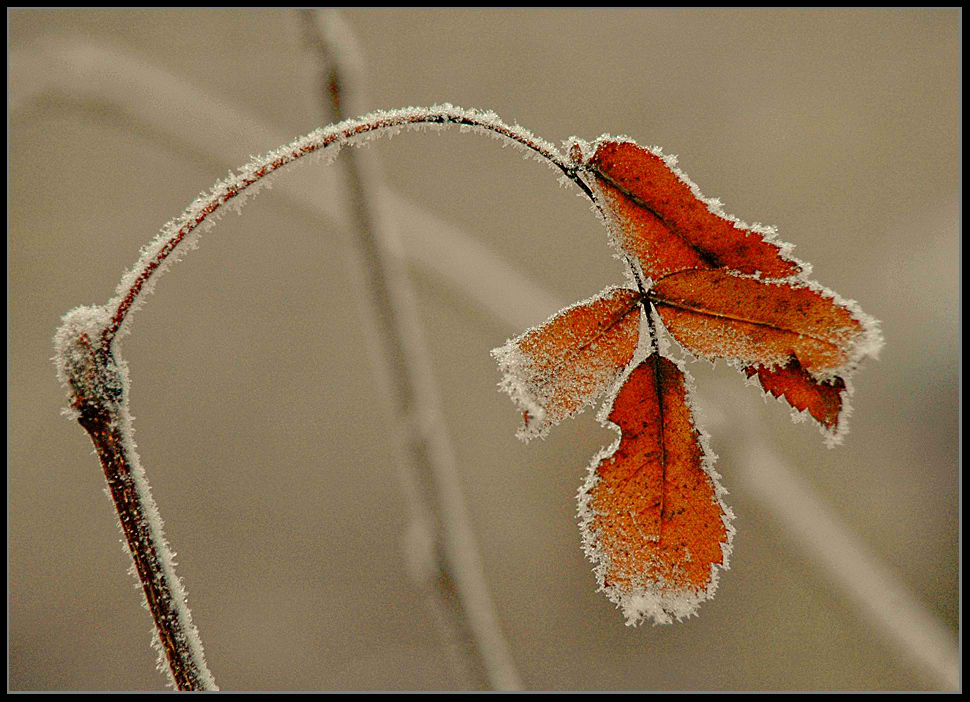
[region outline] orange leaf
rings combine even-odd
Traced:
[[[787,364],[791,356],[796,356],[803,369],[816,378],[831,377],[866,350],[864,325],[853,314],[852,310],[803,282],[767,282],[740,276],[722,270],[694,271],[673,274],[657,282],[649,295],[669,332],[691,353],[702,357],[737,359],[745,365],[760,364],[770,368]]]
[[[764,390],[777,398],[783,398],[797,411],[806,411],[822,426],[831,444],[841,440],[838,434],[840,422],[844,425],[843,411],[845,407],[842,396],[847,390],[846,381],[839,376],[826,381],[818,381],[802,368],[797,358],[792,358],[787,365],[772,370],[763,366],[745,367],[744,371],[748,377],[757,376]]]
[[[565,146],[571,165],[566,175],[580,182],[600,213],[637,290],[609,288],[602,295],[562,311],[547,322],[493,352],[506,375],[501,385],[523,409],[522,439],[545,435],[549,427],[589,405],[607,386],[612,388],[599,418],[620,432],[620,440],[595,458],[579,501],[586,552],[595,563],[600,586],[623,610],[629,625],[648,617],[660,624],[694,614],[700,602],[713,596],[719,568],[726,568],[733,528],[704,441],[694,425],[687,390],[689,380],[678,363],[667,358],[660,338],[650,340],[652,352],[638,345],[639,308],[651,302],[655,312],[645,319],[652,333],[662,325],[690,354],[711,359],[725,358],[750,378],[757,376],[765,392],[786,401],[801,416],[817,421],[831,447],[844,435],[851,375],[864,355],[874,355],[882,344],[877,323],[854,305],[806,278],[810,268],[789,255],[790,245],[774,241],[774,229],[755,225],[750,227],[723,213],[717,200],[707,200],[670,157],[622,138],[602,137],[591,144],[573,137]]]
[[[630,371],[609,408],[608,420],[620,430],[620,441],[594,459],[589,478],[580,495],[580,511],[586,552],[595,563],[601,589],[623,609],[629,625],[650,617],[658,624],[692,615],[701,601],[711,598],[716,587],[718,568],[726,568],[733,528],[729,525],[733,516],[718,498],[724,490],[716,483],[717,474],[712,470],[713,456],[706,456],[700,434],[694,425],[687,393],[688,379],[676,363],[653,354]]]
[[[639,263],[644,276],[656,280],[674,272],[689,269],[729,268],[743,273],[772,279],[796,276],[806,272],[804,264],[788,256],[790,245],[773,242],[774,229],[759,226],[749,227],[722,212],[719,201],[704,199],[699,189],[675,166],[676,158],[662,156],[659,149],[648,150],[630,141],[607,139],[598,143],[586,166],[594,177],[592,186],[604,206],[604,213],[615,244],[623,254]]]
[[[612,385],[632,358],[638,344],[640,297],[638,290],[610,287],[599,295],[560,311],[541,326],[531,329],[492,352],[505,376],[501,386],[524,411],[524,423],[517,435],[524,440],[546,435],[550,427],[579,412]]]
[[[684,348],[695,355],[713,359],[722,358],[737,362],[749,378],[757,374],[763,388],[777,398],[784,398],[797,413],[805,411],[818,423],[830,447],[838,443],[846,431],[848,381],[862,356],[876,353],[881,343],[876,323],[848,302],[843,302],[821,287],[801,280],[763,281],[722,270],[676,272],[657,282],[649,294],[665,327]]]

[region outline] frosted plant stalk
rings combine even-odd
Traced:
[[[103,468],[111,497],[115,505],[128,552],[133,560],[132,570],[141,582],[146,604],[155,622],[154,646],[159,650],[159,668],[167,671],[171,683],[179,690],[218,690],[206,665],[200,640],[186,603],[186,594],[174,570],[174,556],[164,537],[161,520],[146,477],[135,450],[127,399],[128,374],[126,364],[116,359],[110,347],[93,343],[109,320],[103,309],[79,308],[67,315],[55,338],[59,378],[70,390],[72,412],[91,438]]]
[[[78,307],[65,315],[55,337],[55,363],[60,381],[67,388],[71,415],[88,432],[103,467],[122,530],[156,628],[156,643],[160,653],[160,667],[166,667],[171,681],[179,690],[218,689],[205,663],[202,646],[185,601],[185,592],[174,570],[173,555],[164,538],[161,520],[135,449],[128,406],[129,386],[127,365],[120,355],[119,342],[129,330],[130,315],[144,303],[144,294],[152,291],[158,276],[197,244],[198,234],[211,228],[226,211],[239,211],[247,198],[269,183],[277,172],[309,157],[333,159],[347,145],[359,146],[377,137],[407,129],[441,129],[452,125],[501,139],[556,168],[593,198],[587,185],[579,178],[577,167],[567,162],[553,145],[522,128],[504,123],[492,112],[466,110],[445,104],[430,107],[380,111],[320,129],[247,164],[200,196],[175,219],[168,223],[151,243],[144,247],[134,267],[123,276],[114,297],[102,306]]]

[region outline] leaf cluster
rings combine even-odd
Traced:
[[[718,200],[707,199],[676,165],[676,159],[626,139],[605,136],[590,144],[575,138],[566,145],[572,165],[590,193],[619,257],[627,264],[628,286],[610,288],[563,311],[492,352],[505,375],[501,386],[522,409],[524,422],[517,435],[524,440],[545,436],[551,427],[605,397],[599,419],[620,433],[619,440],[594,458],[578,501],[585,550],[595,564],[600,588],[623,610],[629,625],[647,618],[662,624],[694,614],[698,604],[715,593],[719,569],[727,568],[734,528],[704,435],[696,426],[690,396],[693,383],[683,363],[668,355],[666,333],[691,357],[727,361],[769,394],[788,403],[797,417],[811,417],[832,447],[845,435],[852,375],[865,355],[875,355],[882,343],[877,323],[856,306],[808,278],[811,268],[791,255],[792,246],[776,240],[773,228],[743,223],[724,213]]]

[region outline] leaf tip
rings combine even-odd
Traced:
[[[623,597],[618,604],[625,618],[627,626],[635,627],[647,620],[651,620],[654,626],[662,624],[673,624],[674,620],[679,622],[696,615],[701,602],[709,598],[705,593],[697,593],[690,591],[658,591],[645,590],[635,594]]]

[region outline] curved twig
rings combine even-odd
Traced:
[[[143,252],[133,269],[123,276],[116,297],[101,307],[80,307],[66,314],[55,337],[55,362],[61,382],[68,387],[72,412],[91,437],[106,475],[125,538],[156,626],[161,667],[166,664],[173,684],[180,690],[217,689],[204,661],[201,643],[185,601],[185,593],[174,571],[172,557],[161,528],[162,523],[131,439],[127,370],[115,344],[126,332],[131,313],[143,303],[144,294],[152,289],[158,273],[163,272],[192,246],[199,231],[210,228],[225,211],[241,207],[247,197],[269,182],[275,173],[309,155],[326,155],[332,159],[346,145],[360,145],[372,138],[407,128],[445,127],[451,125],[501,138],[559,169],[592,196],[576,171],[551,143],[538,138],[523,128],[504,123],[494,113],[466,110],[446,104],[430,107],[377,112],[320,129],[242,167],[238,173],[219,182],[171,221]],[[451,562],[467,561],[467,555],[448,548]],[[517,679],[513,674],[504,685],[517,687]]]
[[[562,171],[563,175],[579,185],[592,200],[592,195],[579,176],[579,169],[567,162],[555,146],[519,126],[506,124],[493,113],[462,109],[446,103],[428,108],[409,108],[387,111],[378,111],[317,130],[240,168],[239,173],[215,184],[208,195],[202,195],[177,218],[170,222],[152,244],[145,248],[140,259],[119,285],[119,298],[110,320],[101,333],[101,345],[108,346],[122,331],[130,312],[138,306],[143,292],[150,290],[152,278],[180,256],[172,256],[187,249],[182,243],[202,225],[207,228],[215,224],[212,215],[221,216],[225,208],[238,209],[246,200],[246,196],[255,192],[280,170],[309,155],[327,155],[332,160],[345,145],[358,146],[376,137],[410,128],[440,128],[453,125],[505,139],[517,147],[532,151],[536,158],[547,162]]]

